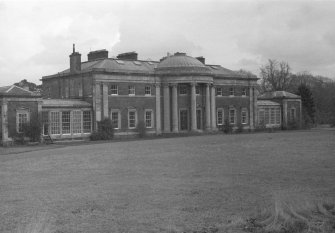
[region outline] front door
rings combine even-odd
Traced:
[[[196,112],[196,118],[197,124],[197,128],[199,131],[202,127],[202,123],[201,125],[202,121],[202,116],[201,111],[202,113],[201,109],[197,109]]]
[[[188,111],[186,110],[180,110],[180,130],[188,130]]]

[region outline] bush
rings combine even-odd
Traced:
[[[293,120],[288,122],[288,125],[287,129],[292,130],[298,129],[299,127],[297,121]]]
[[[145,125],[143,121],[139,121],[137,127],[140,139],[141,138],[142,138],[146,136],[146,130]]]
[[[98,127],[97,131],[93,132],[90,136],[90,140],[94,141],[99,140],[109,140],[113,139],[114,135],[114,128],[112,123],[110,119],[109,118],[105,118],[105,119],[99,122],[98,123]]]
[[[230,124],[228,119],[227,118],[224,122],[223,128],[222,128],[224,133],[229,134],[227,133],[232,133],[233,131],[232,125]]]
[[[37,120],[33,120],[23,125],[23,130],[22,135],[18,134],[18,137],[21,138],[27,137],[29,138],[31,142],[39,142],[41,138],[41,132],[42,128],[41,123]]]
[[[242,133],[243,131],[243,125],[240,123],[239,123],[236,130],[236,133]]]

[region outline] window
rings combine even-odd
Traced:
[[[265,124],[265,114],[264,109],[261,109],[259,110],[258,123],[261,125]]]
[[[51,130],[51,134],[60,134],[60,112],[51,112],[50,115],[50,122]]]
[[[73,125],[72,130],[73,134],[77,134],[82,132],[81,128],[82,126],[82,121],[81,116],[82,118],[82,112],[80,111],[73,111],[72,114],[72,127]]]
[[[129,110],[128,113],[128,128],[131,129],[135,128],[136,126],[136,110]]]
[[[153,111],[151,110],[146,110],[145,113],[145,124],[146,128],[152,128],[153,126],[152,117],[153,119],[152,115],[153,117]]]
[[[265,109],[264,124],[268,124],[269,122],[269,108],[265,108]]]
[[[180,85],[179,88],[179,94],[182,95],[186,95],[187,93],[187,86],[185,85]]]
[[[16,118],[17,126],[17,132],[22,133],[23,131],[23,129],[24,125],[28,123],[29,121],[29,112],[26,110],[19,110],[18,109]]]
[[[248,89],[244,88],[242,90],[242,96],[246,96],[247,94],[247,90]]]
[[[276,124],[280,124],[281,122],[281,115],[280,108],[276,108],[276,114],[275,112],[276,118]]]
[[[295,120],[296,116],[296,109],[295,108],[291,108],[290,111],[290,120],[293,121]]]
[[[270,111],[270,124],[275,124],[275,108],[271,108]]]
[[[145,95],[150,96],[151,96],[151,86],[145,86]]]
[[[62,134],[70,134],[71,130],[70,132],[70,111],[65,111],[63,112],[62,113]]]
[[[235,124],[236,120],[236,110],[232,108],[230,109],[229,110],[229,123],[231,124]]]
[[[200,86],[197,85],[196,88],[196,95],[200,95]]]
[[[221,87],[217,87],[216,90],[216,95],[218,96],[222,96],[222,88]]]
[[[112,124],[115,130],[116,129],[120,129],[120,114],[119,110],[111,110],[111,118]]]
[[[247,124],[248,122],[248,117],[247,110],[246,109],[242,109],[241,114],[241,123],[243,124]]]
[[[118,85],[113,85],[115,84],[111,85],[111,95],[118,95]]]
[[[43,111],[42,114],[43,131],[43,135],[49,135],[49,112],[45,111]]]
[[[223,109],[217,109],[217,125],[223,125],[223,121],[224,123],[223,119],[224,115]]]
[[[234,96],[234,88],[232,87],[230,88],[229,89],[229,94],[230,96]]]
[[[135,86],[134,85],[130,85],[129,87],[128,85],[128,94],[131,95],[135,95]]]
[[[83,132],[86,133],[90,133],[91,131],[91,111],[83,111]]]

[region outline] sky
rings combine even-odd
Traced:
[[[204,56],[207,64],[217,64],[232,70],[245,69],[259,76],[259,68],[267,63],[268,58],[288,62],[294,73],[309,72],[315,75],[321,75],[335,79],[335,1],[266,1],[170,0],[129,0],[121,1],[85,0],[49,1],[43,0],[0,1],[0,86],[10,85],[23,79],[40,84],[40,79],[44,76],[56,73],[69,68],[69,56],[72,51],[72,44],[75,43],[76,50],[82,54],[82,61],[86,61],[88,52],[101,49],[107,49],[111,58],[120,53],[136,51],[141,60],[158,60],[168,53],[185,52],[191,56]]]

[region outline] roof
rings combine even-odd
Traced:
[[[278,99],[282,98],[289,99],[300,99],[301,97],[292,93],[284,91],[274,91],[272,92],[266,92],[257,97],[259,98],[257,99]]]
[[[257,100],[257,105],[260,106],[274,106],[272,105],[280,106],[280,105],[279,103],[268,100]]]
[[[19,96],[30,97],[28,96],[35,97],[41,97],[41,95],[35,92],[30,91],[23,88],[19,87],[15,85],[10,85],[12,86],[6,86],[0,87],[0,95],[5,96]]]
[[[93,106],[89,103],[85,101],[77,99],[43,99],[43,108],[48,107],[90,107]]]

